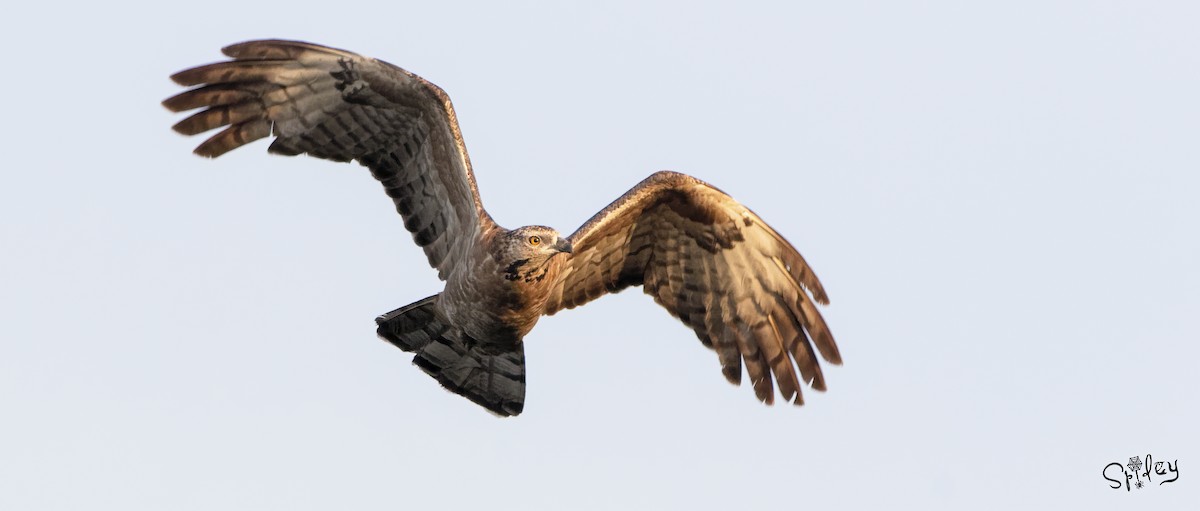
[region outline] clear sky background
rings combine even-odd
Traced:
[[[1177,509],[1200,502],[1197,313],[1200,308],[1200,9],[1195,2],[804,2],[719,6],[696,3],[593,2],[575,7],[521,2],[222,2],[22,4],[6,7],[0,32],[5,48],[0,196],[0,510],[155,509],[777,509],[912,508]],[[373,317],[441,290],[377,182],[360,166],[267,155],[264,141],[211,162],[189,154],[201,139],[176,136],[161,100],[181,90],[166,78],[182,68],[218,60],[223,45],[265,36],[309,40],[381,58],[424,76],[451,93],[487,207],[502,225],[547,224],[567,233],[652,171],[669,168],[706,179],[752,208],[801,249],[832,295],[825,313],[847,363],[826,369],[828,393],[807,392],[804,408],[761,406],[750,389],[725,383],[715,355],[637,289],[543,320],[527,338],[527,411],[516,419],[499,419],[439,386],[375,334]],[[1146,454],[1181,465],[1177,483],[1126,492],[1110,489],[1100,473],[1106,464]]]

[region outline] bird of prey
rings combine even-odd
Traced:
[[[837,346],[815,303],[828,304],[827,294],[810,267],[794,247],[753,212],[713,186],[685,174],[666,171],[654,173],[599,212],[568,237],[539,224],[509,230],[498,225],[483,207],[450,98],[437,86],[397,66],[343,50],[298,41],[260,40],[230,45],[222,50],[230,60],[179,71],[170,78],[190,89],[162,102],[173,112],[203,109],[173,126],[176,131],[189,136],[226,126],[195,149],[197,155],[213,158],[261,138],[274,137],[267,151],[290,156],[303,154],[340,162],[355,161],[368,168],[394,203],[408,231],[445,284],[444,291],[377,317],[378,336],[415,355],[413,363],[446,387],[500,416],[514,416],[524,410],[525,380],[523,339],[542,316],[578,306],[635,285],[693,330],[703,344],[716,352],[726,380],[739,385],[744,365],[758,400],[771,405],[775,394],[772,378],[784,400],[802,405],[800,380],[822,392],[826,386],[816,354],[833,364],[842,363]]]

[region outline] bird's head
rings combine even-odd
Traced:
[[[552,228],[541,226],[525,226],[504,233],[499,240],[497,255],[506,279],[513,281],[535,282],[543,280],[549,268],[546,263],[554,256],[561,253],[572,253],[572,247],[569,241]]]

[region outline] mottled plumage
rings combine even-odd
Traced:
[[[352,53],[302,42],[263,40],[237,44],[223,49],[232,60],[184,70],[171,77],[182,86],[197,86],[163,102],[172,111],[203,109],[173,127],[187,136],[225,127],[194,150],[200,156],[215,157],[260,138],[275,137],[268,151],[286,155],[304,154],[336,161],[356,161],[369,168],[393,201],[405,224],[446,286],[442,292],[376,318],[380,337],[414,354],[414,363],[447,387],[501,416],[520,414],[524,405],[525,372],[522,340],[541,316],[582,305],[605,294],[639,285],[661,305],[695,331],[702,343],[716,351],[726,379],[740,384],[743,363],[759,400],[773,402],[772,374],[784,399],[802,405],[801,381],[820,391],[826,389],[816,353],[835,365],[841,362],[836,344],[814,303],[828,303],[824,289],[800,254],[758,216],[716,188],[687,175],[663,171],[649,176],[566,238],[546,226],[529,226],[508,231],[495,223],[483,207],[450,100],[440,88],[396,66]]]

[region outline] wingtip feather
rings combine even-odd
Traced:
[[[346,50],[297,40],[277,39],[263,39],[240,42],[226,46],[221,50],[224,55],[241,60],[301,59],[306,54],[313,54],[334,55],[339,57],[356,58],[361,57],[357,54]]]
[[[191,68],[182,70],[172,74],[169,78],[178,85],[185,86],[191,86],[187,82],[188,72],[195,68]]]
[[[818,288],[814,290],[809,289],[813,292],[813,299],[819,304],[824,306],[828,306],[830,302],[828,295],[823,290]]]

